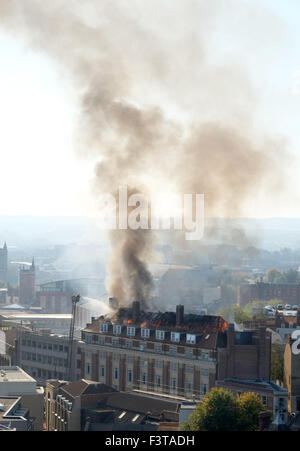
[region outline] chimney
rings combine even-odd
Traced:
[[[182,305],[177,305],[176,308],[176,326],[180,326],[183,325],[184,321],[184,306]]]
[[[139,322],[140,316],[140,302],[138,301],[134,301],[132,304],[132,318],[133,324],[137,324]]]
[[[119,306],[119,303],[117,299],[113,297],[109,297],[109,307],[113,310],[117,310]]]

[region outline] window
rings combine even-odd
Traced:
[[[266,407],[267,403],[267,397],[266,396],[262,396],[262,401],[263,405],[265,405]]]
[[[174,346],[170,346],[169,351],[170,354],[174,354],[173,355],[177,353],[177,347]]]
[[[200,384],[200,393],[204,395],[206,394],[207,390],[207,384]]]
[[[104,360],[105,358],[106,360],[106,353],[104,352],[100,352],[100,359]]]
[[[108,332],[108,324],[106,323],[100,323],[100,332]]]
[[[157,344],[157,342],[154,346],[154,348],[155,352],[160,353],[162,352],[162,346],[161,344]]]
[[[187,334],[186,337],[186,342],[189,344],[195,344],[196,342],[196,335],[191,334]]]
[[[127,327],[127,335],[130,336],[135,336],[135,327]]]
[[[147,382],[147,375],[144,371],[142,374],[142,383],[144,386]]]
[[[180,342],[180,333],[175,332],[171,332],[171,341],[176,342]]]
[[[118,368],[114,368],[114,379],[118,379]]]
[[[113,354],[113,360],[115,361],[119,361],[119,355],[117,354]]]
[[[156,339],[160,340],[164,340],[165,338],[165,331],[157,330],[156,331]]]
[[[172,390],[176,390],[177,383],[177,379],[175,378],[171,378],[171,388]]]
[[[144,338],[149,338],[150,336],[150,329],[144,328],[142,328],[141,331],[141,336]]]
[[[90,368],[91,370],[90,365],[88,362],[86,365],[86,372],[89,376],[90,372]]]
[[[172,371],[177,371],[178,369],[178,364],[174,362],[173,363],[172,361],[170,366]]]
[[[158,375],[156,377],[156,383],[157,387],[161,387],[161,377],[162,376]]]
[[[163,366],[163,362],[159,360],[157,361],[156,362],[156,368],[161,369]]]
[[[100,373],[101,377],[105,377],[105,366],[102,365],[100,368]]]
[[[132,382],[132,370],[128,370],[128,382]]]
[[[120,325],[114,325],[113,328],[113,332],[115,335],[119,335],[121,334],[122,326]]]

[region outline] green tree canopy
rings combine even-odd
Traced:
[[[231,392],[221,389],[214,388],[205,396],[202,403],[197,406],[195,412],[190,417],[188,421],[183,426],[183,430],[218,431],[232,431],[236,430],[237,420],[237,406],[235,398]]]
[[[238,412],[238,421],[237,426],[238,430],[243,431],[257,431],[259,428],[259,413],[264,410],[264,406],[258,394],[252,393],[244,393],[237,398]]]
[[[222,389],[214,388],[205,396],[202,403],[197,406],[195,411],[190,417],[188,421],[182,425],[183,430],[196,431],[254,431],[259,429],[259,413],[265,410],[260,398],[258,395],[251,393],[245,393],[236,398],[230,391]]]
[[[267,281],[270,283],[280,283],[280,282],[282,279],[282,275],[280,271],[275,268],[271,268],[273,269],[268,270],[267,275]]]

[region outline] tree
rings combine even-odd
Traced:
[[[189,419],[183,426],[183,430],[200,431],[232,431],[237,430],[237,403],[232,393],[223,389],[214,388],[205,396],[202,403],[197,406],[195,412],[191,415]]]
[[[283,283],[287,283],[292,284],[290,283],[295,283],[299,282],[299,274],[297,270],[289,269],[288,271],[284,272],[282,276],[283,282]]]
[[[230,391],[222,389],[214,388],[205,396],[202,403],[197,406],[195,411],[190,417],[188,421],[182,425],[183,430],[190,431],[254,431],[259,429],[259,414],[265,409],[259,396],[253,393],[245,393],[236,398]]]
[[[281,345],[279,344],[274,344],[272,345],[271,354],[271,380],[275,382],[277,381],[282,382],[284,381],[284,351]]]
[[[264,411],[265,409],[260,397],[254,393],[243,393],[237,398],[238,412],[238,421],[237,426],[238,430],[243,431],[257,431],[259,428],[259,416],[260,412]]]
[[[242,307],[236,306],[234,310],[234,321],[238,324],[240,324],[251,319],[251,315],[241,308]]]
[[[270,283],[280,283],[282,280],[282,275],[280,271],[275,268],[271,268],[267,273],[267,281]]]

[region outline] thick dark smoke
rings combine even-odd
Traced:
[[[237,0],[161,1],[153,0],[76,1],[68,0],[0,0],[0,23],[5,30],[29,45],[31,49],[42,52],[55,61],[59,69],[75,88],[79,99],[80,113],[76,130],[77,150],[86,157],[98,158],[95,173],[94,194],[115,193],[120,185],[127,185],[141,191],[146,186],[147,193],[156,193],[169,185],[176,188],[179,193],[205,193],[205,213],[209,216],[247,216],[247,201],[262,192],[280,190],[283,170],[282,161],[288,161],[285,149],[277,145],[276,140],[266,140],[255,126],[256,95],[242,68],[235,64],[212,64],[206,46],[222,15],[229,7],[238,11],[242,3]],[[112,255],[108,284],[109,294],[124,303],[136,299],[146,302],[151,297],[153,282],[147,266],[152,254],[153,234],[144,230],[111,232]]]

